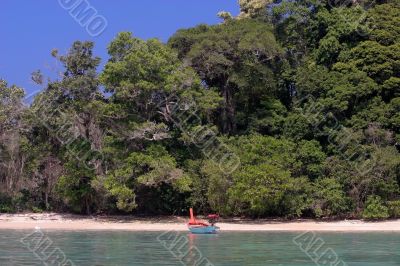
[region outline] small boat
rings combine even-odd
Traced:
[[[189,226],[189,229],[191,233],[196,234],[215,234],[219,228],[219,227],[209,225],[211,226]]]
[[[217,233],[220,228],[214,224],[216,223],[216,222],[219,217],[217,214],[211,214],[207,216],[209,223],[207,223],[200,221],[196,220],[194,216],[193,210],[194,209],[190,208],[190,219],[188,225],[188,227],[191,233],[196,234],[213,234]]]

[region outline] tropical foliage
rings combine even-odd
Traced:
[[[109,58],[103,69],[98,70],[101,59],[93,54],[94,43],[75,41],[65,56],[52,51],[52,55],[61,63],[63,75],[60,79],[46,81],[39,71],[33,73],[32,79],[44,89],[29,101],[24,101],[24,90],[0,80],[0,212],[33,211],[63,211],[90,213],[182,214],[192,205],[200,212],[214,211],[226,216],[271,217],[361,217],[367,219],[380,219],[400,216],[400,1],[289,1],[239,0],[241,12],[236,18],[225,11],[219,14],[223,21],[217,25],[200,25],[193,28],[178,30],[166,44],[156,39],[142,40],[127,32],[119,33],[108,47]]]

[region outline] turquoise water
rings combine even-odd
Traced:
[[[0,231],[0,265],[64,265],[94,265],[98,266],[113,265],[196,265],[196,260],[199,265],[291,265],[295,266],[312,265],[340,265],[381,266],[400,265],[400,233],[324,233],[308,234],[298,237],[299,233],[292,233],[276,232],[272,233],[250,232],[243,233],[223,232],[217,235],[192,235],[182,233],[142,232],[81,232],[51,231],[37,232],[32,235],[32,231],[9,231]],[[60,255],[58,257],[54,254],[65,254],[65,258]]]

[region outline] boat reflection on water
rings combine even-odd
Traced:
[[[207,247],[210,248],[217,246],[219,244],[213,240],[217,240],[219,235],[217,234],[202,234],[204,235],[189,233],[187,237],[188,241],[187,240],[188,247],[187,252],[182,260],[185,265],[214,265],[203,252],[208,249],[204,247],[204,241],[207,241]],[[202,251],[199,249],[202,245]]]

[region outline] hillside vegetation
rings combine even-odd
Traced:
[[[322,0],[284,1],[240,0],[241,12],[237,18],[226,12],[219,13],[222,23],[179,30],[165,44],[156,39],[142,40],[127,32],[120,32],[108,45],[109,60],[99,74],[100,59],[93,54],[94,42],[76,41],[65,56],[53,50],[52,54],[63,66],[63,76],[56,80],[48,80],[37,70],[31,78],[44,89],[26,104],[25,93],[21,88],[0,80],[0,212],[51,211],[85,213],[186,214],[189,207],[194,207],[198,213],[215,212],[225,216],[267,217],[324,217],[333,218],[356,217],[376,219],[400,216],[400,1],[328,1]]]

